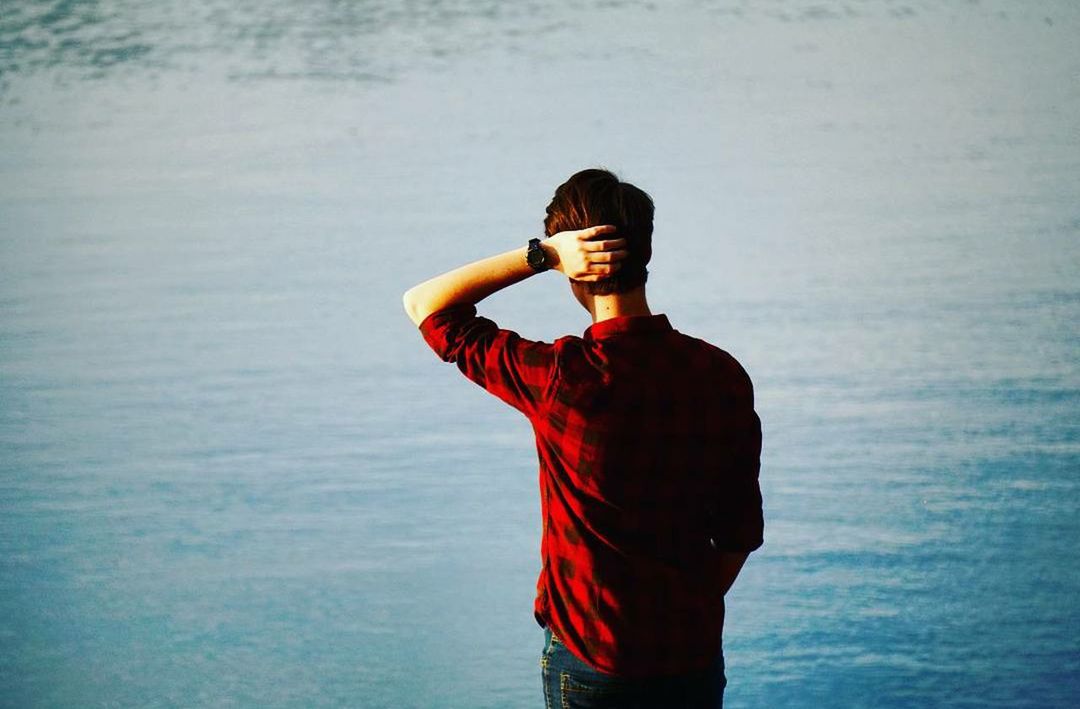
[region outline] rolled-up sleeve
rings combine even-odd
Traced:
[[[760,417],[751,409],[739,416],[732,432],[733,445],[731,464],[723,490],[717,501],[717,510],[714,529],[714,543],[719,550],[734,552],[752,552],[762,546],[764,529],[763,504],[759,481],[762,440]]]
[[[733,360],[729,360],[726,380],[724,413],[715,423],[717,438],[724,451],[720,458],[722,471],[707,506],[711,519],[713,546],[722,551],[750,553],[762,546],[764,534],[763,501],[759,482],[762,446],[762,426],[760,418],[755,410],[753,384],[743,368]]]
[[[554,346],[548,343],[524,339],[513,331],[499,328],[492,320],[478,316],[475,305],[463,305],[452,306],[430,314],[420,324],[419,329],[426,342],[443,361],[454,363],[465,376],[502,400],[529,416],[535,414],[547,395],[555,370]]]

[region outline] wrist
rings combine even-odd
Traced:
[[[550,237],[546,237],[540,239],[540,247],[543,251],[545,255],[545,261],[549,269],[554,270],[561,271],[561,260],[559,256],[558,250]]]

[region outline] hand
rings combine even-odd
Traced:
[[[614,232],[616,228],[611,225],[601,225],[579,230],[559,232],[540,242],[552,267],[573,280],[588,281],[596,281],[608,277],[622,265],[618,262],[627,257],[626,240],[621,238],[609,239],[598,238],[602,235]]]

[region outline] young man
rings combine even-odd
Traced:
[[[653,202],[646,193],[603,170],[584,170],[557,188],[544,224],[547,238],[470,264],[417,285],[404,295],[405,309],[435,352],[484,388],[525,414],[534,426],[539,462],[543,532],[535,617],[546,633],[541,665],[548,707],[721,707],[725,680],[721,639],[725,596],[750,552],[762,545],[762,504],[758,480],[762,433],[749,377],[734,358],[717,347],[674,330],[664,314],[651,314],[645,292],[653,223]],[[569,277],[571,292],[594,319],[582,337],[565,336],[550,344],[526,339],[476,314],[475,304],[492,293],[549,269]]]

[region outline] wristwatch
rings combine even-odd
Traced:
[[[526,260],[529,266],[538,272],[546,271],[550,266],[547,262],[545,251],[540,247],[540,238],[531,238],[528,243],[528,249],[526,255]]]

